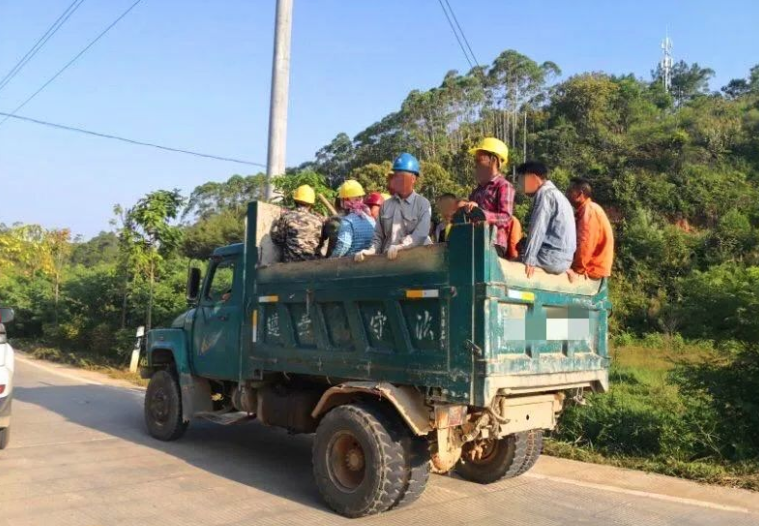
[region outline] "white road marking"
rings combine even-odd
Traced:
[[[747,514],[751,512],[747,509],[742,507],[726,505],[687,498],[667,495],[600,484],[575,480],[559,477],[543,475],[535,473],[527,473],[522,476],[543,480],[566,484],[586,488],[658,500],[718,510],[742,513]]]
[[[59,368],[42,364],[37,361],[28,359],[17,354],[14,358],[18,361],[64,378],[82,383],[119,389],[139,396],[143,396],[145,389],[138,386],[130,387],[103,383],[70,373],[64,371]]]

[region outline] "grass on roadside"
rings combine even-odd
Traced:
[[[740,411],[754,397],[750,370],[743,375],[734,372],[741,355],[731,350],[717,349],[710,343],[686,343],[679,341],[672,345],[665,341],[655,346],[648,342],[636,342],[615,347],[613,351],[609,393],[589,396],[587,406],[568,406],[550,440],[546,442],[545,453],[554,456],[648,471],[715,484],[759,490],[759,450],[753,430],[756,422],[750,414],[726,415],[725,406],[731,404]],[[739,386],[726,396],[724,383]],[[709,375],[703,376],[704,364]]]

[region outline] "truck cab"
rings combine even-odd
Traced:
[[[144,405],[147,430],[159,440],[178,439],[192,419],[203,418],[223,423],[252,419],[300,433],[314,433],[314,477],[327,504],[349,518],[381,512],[412,502],[421,494],[430,472],[456,471],[465,479],[484,484],[521,474],[531,468],[540,453],[544,431],[552,429],[569,393],[574,399],[586,391],[605,392],[608,387],[607,317],[609,306],[606,280],[586,280],[573,284],[565,277],[538,272],[527,280],[523,265],[500,260],[492,245],[494,232],[483,223],[455,222],[447,243],[407,249],[394,261],[375,255],[360,263],[344,258],[280,264],[278,250],[269,237],[270,226],[282,211],[276,206],[254,201],[248,208],[245,243],[217,249],[210,258],[203,281],[198,268],[189,270],[188,299],[192,307],[169,327],[148,332],[146,376],[151,378]]]

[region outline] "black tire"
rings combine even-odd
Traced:
[[[408,462],[407,469],[408,477],[405,483],[405,487],[398,499],[390,509],[394,509],[410,505],[417,500],[421,496],[425,489],[430,476],[431,468],[429,442],[426,437],[420,437],[410,436],[408,440],[403,442],[406,449]]]
[[[175,375],[166,370],[160,370],[151,377],[145,396],[144,415],[147,428],[150,435],[157,439],[164,441],[171,441],[180,438],[188,428],[188,422],[184,422],[182,416],[182,406],[180,386]]]
[[[527,447],[526,433],[516,433],[497,440],[485,440],[483,456],[479,459],[472,459],[469,455],[469,451],[475,446],[475,442],[471,442],[465,445],[462,458],[457,465],[456,472],[466,480],[483,484],[489,484],[505,478],[511,478],[518,475],[525,462]]]
[[[6,448],[9,442],[10,438],[10,427],[5,427],[7,428],[0,428],[0,450],[2,450]]]
[[[397,417],[387,415],[379,408],[365,404],[351,404],[333,408],[322,420],[317,429],[313,447],[313,469],[317,487],[327,504],[337,513],[350,518],[360,517],[384,512],[400,501],[403,493],[409,489],[409,455],[402,443],[411,433],[399,423]]]
[[[525,460],[521,467],[517,473],[517,476],[527,472],[534,466],[542,452],[543,446],[543,429],[538,429],[526,432],[526,447]]]

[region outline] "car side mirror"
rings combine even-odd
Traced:
[[[0,307],[0,323],[7,323],[12,322],[15,316],[14,310],[12,308]]]
[[[197,302],[199,294],[201,281],[201,272],[199,268],[195,267],[191,267],[188,272],[187,287],[186,296],[188,303],[193,304]]]

